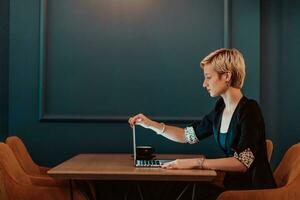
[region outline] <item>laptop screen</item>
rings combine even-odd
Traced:
[[[156,160],[158,159],[148,160],[137,160],[136,143],[136,131],[135,126],[134,124],[132,128],[133,134],[133,156],[134,166],[139,167],[159,167],[165,163],[168,162],[172,161],[173,160],[166,159],[160,160],[162,159]]]
[[[134,167],[136,163],[136,157],[137,159],[136,152],[136,143],[135,130],[135,126],[134,124],[132,128],[133,130],[133,153]]]

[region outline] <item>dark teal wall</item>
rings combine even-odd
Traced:
[[[281,56],[280,64],[281,66],[280,71],[281,77],[279,86],[280,92],[280,114],[281,112],[280,119],[282,123],[282,127],[280,128],[281,136],[280,140],[283,144],[282,146],[282,150],[287,149],[290,145],[294,143],[296,138],[299,143],[300,137],[299,131],[300,129],[299,117],[300,105],[300,93],[299,74],[300,70],[299,65],[300,41],[299,34],[300,36],[300,2],[295,0],[293,1],[282,1],[282,24],[281,47],[282,47],[280,52]]]
[[[131,152],[131,133],[126,121],[129,115],[139,112],[144,112],[164,121],[182,126],[186,125],[186,120],[200,117],[209,111],[215,100],[210,98],[202,88],[202,74],[198,64],[201,58],[214,49],[223,47],[226,43],[241,50],[244,54],[247,66],[247,75],[244,92],[248,96],[261,102],[267,125],[267,136],[275,141],[275,164],[279,159],[282,153],[289,145],[299,140],[296,114],[290,116],[291,110],[299,110],[296,79],[297,73],[295,52],[300,49],[296,36],[299,32],[297,12],[288,13],[300,7],[295,2],[292,7],[287,3],[271,1],[231,1],[228,26],[224,27],[224,1],[174,1],[171,6],[167,1],[149,1],[125,3],[114,1],[50,1],[47,10],[40,9],[39,2],[31,0],[25,1],[17,0],[10,3],[10,23],[9,112],[9,135],[18,135],[24,140],[35,160],[41,164],[53,165],[78,153],[87,152]],[[139,127],[138,143],[151,145],[161,152],[198,152],[213,156],[220,155],[219,151],[213,140],[209,139],[198,145],[186,145],[172,143]],[[45,11],[49,12],[42,24],[42,34],[40,34],[40,16]]]
[[[232,47],[239,49],[243,53],[246,64],[246,76],[245,83],[243,91],[246,96],[253,98],[259,101],[260,99],[260,83],[261,85],[259,66],[260,68],[260,4],[260,0],[251,1],[247,1],[233,0],[232,3]]]
[[[9,1],[7,0],[1,0],[0,3],[0,141],[1,141],[5,138],[8,133],[8,80],[9,58]]]
[[[274,157],[274,164],[276,165],[288,147],[295,143],[299,142],[300,138],[300,126],[298,114],[300,110],[300,95],[299,74],[300,70],[299,65],[300,39],[299,40],[300,30],[300,12],[299,14],[300,5],[299,1],[283,1],[262,1],[262,8],[261,39],[262,43],[261,76],[262,83],[261,90],[262,103],[267,125],[268,134],[274,141],[275,148]]]

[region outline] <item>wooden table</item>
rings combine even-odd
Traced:
[[[189,181],[193,182],[198,181],[212,181],[217,175],[214,170],[201,170],[197,169],[181,170],[168,170],[160,168],[146,168],[134,167],[131,154],[80,154],[49,170],[48,174],[54,178],[58,179],[81,180],[134,180],[157,181]],[[165,159],[188,158],[200,157],[196,155],[161,154],[156,156],[157,159]]]

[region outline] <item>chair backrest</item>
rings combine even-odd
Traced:
[[[5,182],[2,174],[0,170],[0,199],[3,200],[8,200],[7,194],[6,190],[7,190],[5,186]]]
[[[274,173],[274,177],[278,187],[281,187],[290,183],[298,176],[300,175],[300,143],[297,143],[289,148],[287,152],[284,155],[281,161],[276,169]]]
[[[32,159],[26,147],[23,142],[19,137],[15,136],[11,136],[6,139],[5,143],[10,147],[14,154],[20,165],[27,174],[34,175],[39,175],[40,173],[39,167],[38,166]]]
[[[50,184],[54,181],[47,183],[41,179],[33,179],[34,176],[30,176],[25,173],[16,158],[14,154],[8,145],[4,143],[0,142],[0,200],[54,200],[52,199],[61,200],[70,199],[70,191],[68,185],[57,186]],[[85,200],[86,198],[81,194],[79,190],[75,189],[73,191],[73,200]]]
[[[272,140],[268,139],[266,139],[267,154],[268,160],[270,162],[272,157],[273,149],[273,144]]]
[[[7,176],[11,179],[15,181],[16,183],[25,184],[29,184],[32,182],[20,166],[14,154],[8,145],[4,143],[0,142],[0,172],[2,177]]]

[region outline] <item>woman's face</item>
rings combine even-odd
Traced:
[[[203,86],[209,93],[211,97],[215,97],[225,93],[227,91],[228,87],[226,83],[226,82],[228,78],[226,74],[226,73],[219,75],[214,69],[212,65],[205,65],[203,69],[204,73],[204,79]]]

